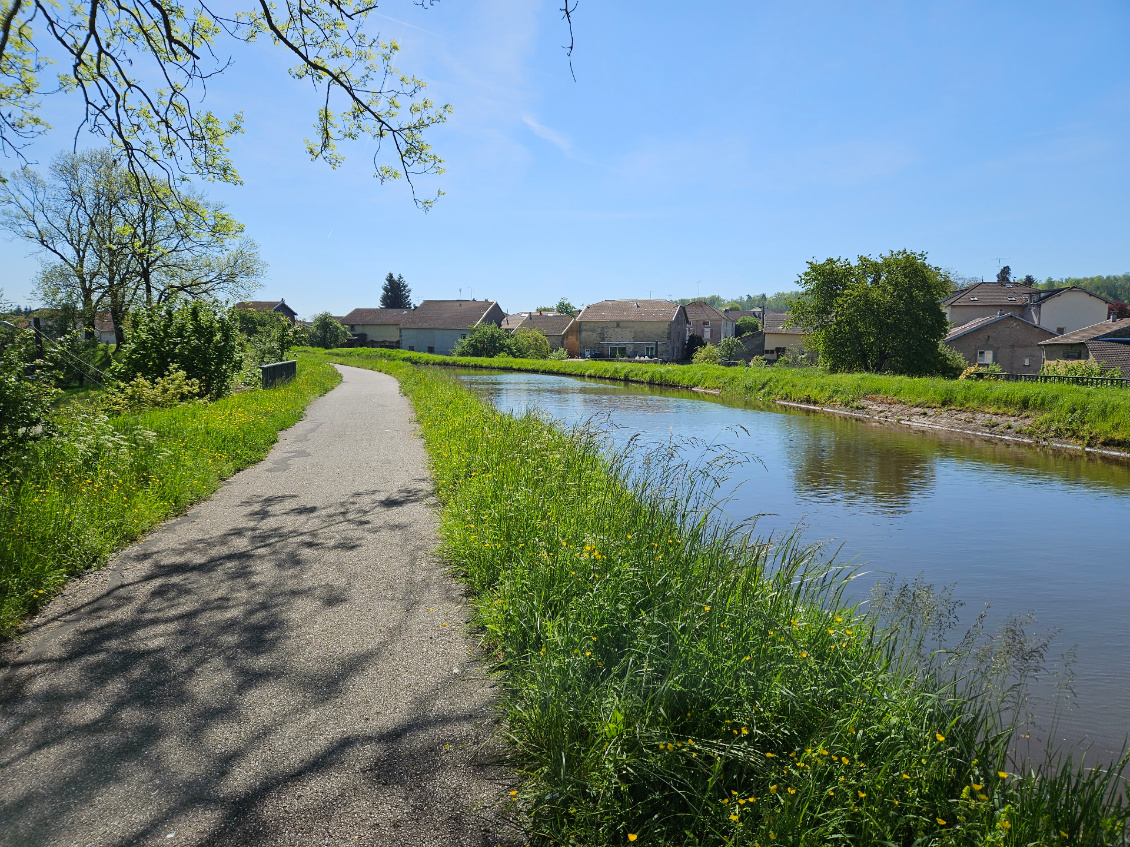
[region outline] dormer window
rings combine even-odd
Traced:
[[[970,296],[969,300],[972,301],[976,301],[979,299],[975,296]]]
[[[1016,298],[1012,296],[1010,296],[1006,299],[1011,302],[1015,302]]]

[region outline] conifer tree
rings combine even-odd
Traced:
[[[389,271],[383,285],[380,303],[382,308],[412,308],[410,289],[402,275],[395,275]]]

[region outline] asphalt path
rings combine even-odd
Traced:
[[[163,526],[100,570],[74,582],[6,649],[0,673],[0,845],[503,845],[524,843],[506,811],[512,777],[500,754],[491,685],[467,627],[465,594],[434,555],[437,520],[425,455],[408,403],[388,375],[342,366],[343,384],[309,406],[305,419],[284,433],[265,461],[229,479],[213,498]]]

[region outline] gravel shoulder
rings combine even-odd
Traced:
[[[310,406],[303,421],[286,431],[265,461],[234,476],[215,495],[67,589],[30,624],[23,638],[6,646],[0,667],[0,845],[508,845],[525,843],[506,810],[513,774],[502,762],[491,686],[466,627],[468,609],[463,590],[434,555],[437,520],[425,455],[407,402],[393,377],[342,366],[343,383]]]

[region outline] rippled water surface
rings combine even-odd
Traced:
[[[722,441],[761,460],[737,467],[731,486],[737,490],[726,511],[735,520],[761,513],[757,533],[788,532],[801,523],[806,541],[829,541],[847,559],[911,580],[920,573],[936,585],[956,583],[955,596],[964,601],[967,620],[989,603],[995,620],[1005,613],[1036,613],[1038,629],[1061,629],[1052,651],[1057,655],[1077,644],[1075,702],[1061,724],[1063,739],[1091,743],[1104,758],[1121,748],[1130,720],[1130,465],[1008,444],[907,431],[833,416],[782,412],[779,407],[743,406],[688,392],[533,374],[463,373],[465,383],[503,410],[519,412],[534,406],[567,423],[599,416],[621,443],[637,432],[652,440],[692,437]],[[874,578],[864,576],[857,591],[865,594]]]

